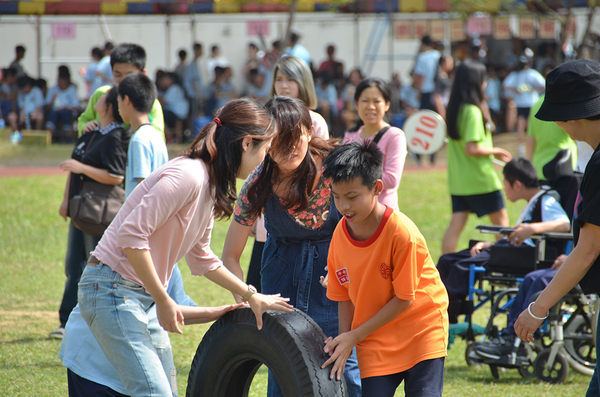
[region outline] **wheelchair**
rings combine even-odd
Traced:
[[[468,365],[489,365],[492,375],[495,379],[499,378],[498,368],[517,369],[520,375],[525,378],[535,376],[542,381],[550,383],[559,383],[565,380],[570,368],[590,377],[596,366],[595,329],[600,301],[596,295],[585,295],[578,286],[552,308],[548,317],[540,328],[541,337],[532,344],[527,344],[515,338],[512,353],[499,359],[486,359],[477,355],[473,349],[476,336],[481,335],[481,342],[499,337],[498,327],[506,318],[524,276],[531,271],[549,267],[553,261],[546,261],[548,250],[548,241],[571,241],[573,236],[569,233],[546,233],[535,237],[538,245],[529,249],[510,247],[500,247],[499,252],[491,252],[490,262],[484,267],[471,265],[469,273],[469,294],[461,309],[462,314],[466,314],[466,330],[460,335],[467,340],[465,358]],[[473,322],[473,313],[488,303],[491,307],[490,316],[484,327],[477,327]],[[483,233],[501,234],[508,235],[515,229],[505,227],[481,225],[477,227]],[[483,287],[486,282],[489,288]]]

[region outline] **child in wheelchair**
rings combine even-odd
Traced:
[[[502,247],[518,247],[524,254],[526,250],[535,250],[535,244],[530,237],[544,233],[555,232],[569,232],[570,228],[569,218],[560,203],[560,196],[555,190],[541,190],[536,170],[532,163],[524,158],[515,158],[506,164],[503,170],[504,178],[503,183],[506,196],[510,201],[515,202],[522,199],[527,201],[516,223],[515,229],[511,234],[495,243],[487,242],[478,242],[470,248],[456,253],[446,254],[441,256],[437,266],[442,280],[447,288],[450,302],[449,309],[449,315],[450,323],[456,323],[469,290],[469,269],[471,265],[488,266],[490,262],[492,248],[502,249]],[[563,247],[558,244],[552,249],[547,249],[546,260],[553,261],[558,255]],[[515,271],[515,263],[511,263],[512,267],[511,272]]]

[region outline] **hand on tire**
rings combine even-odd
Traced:
[[[330,375],[330,379],[333,380],[335,374],[337,381],[341,380],[341,377],[345,370],[346,361],[351,354],[353,349],[356,344],[350,332],[339,334],[335,339],[330,337],[325,340],[325,344],[324,351],[329,354],[330,358],[320,367],[323,369],[333,363]]]
[[[262,314],[268,310],[277,310],[291,312],[293,307],[293,306],[288,303],[290,299],[281,297],[280,294],[268,295],[257,293],[252,295],[248,301],[249,304],[256,317],[258,330],[262,329],[263,323],[262,318]]]
[[[156,306],[157,316],[159,323],[166,331],[181,334],[183,334],[179,327],[178,322],[182,325],[184,324],[184,317],[179,307],[172,298],[168,297],[163,302],[156,302]]]

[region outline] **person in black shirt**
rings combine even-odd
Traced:
[[[94,108],[100,116],[101,120],[97,131],[82,135],[75,144],[71,159],[60,164],[61,168],[69,173],[62,202],[59,211],[60,216],[67,220],[68,214],[68,207],[70,199],[79,193],[85,180],[90,180],[109,185],[120,185],[123,181],[126,167],[127,151],[131,132],[123,128],[123,121],[118,111],[117,88],[113,88],[100,97]],[[67,277],[65,288],[59,312],[60,325],[58,329],[50,334],[51,338],[62,339],[65,325],[71,312],[77,303],[77,286],[82,272],[86,265],[90,253],[96,246],[100,238],[83,232],[70,223],[69,227],[68,242],[65,263],[65,273]]]
[[[581,183],[575,206],[573,225],[575,247],[550,283],[533,303],[520,314],[515,324],[515,332],[524,342],[532,342],[534,333],[548,314],[550,308],[579,283],[586,294],[600,293],[600,110],[600,64],[585,59],[564,63],[547,74],[545,100],[535,117],[544,121],[553,121],[575,140],[584,141],[596,149],[588,163]],[[585,396],[600,396],[600,378],[597,366]]]

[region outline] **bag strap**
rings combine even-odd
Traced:
[[[378,143],[385,133],[385,132],[391,128],[392,127],[388,125],[381,129],[374,138],[373,141],[373,143],[374,141],[377,145]]]

